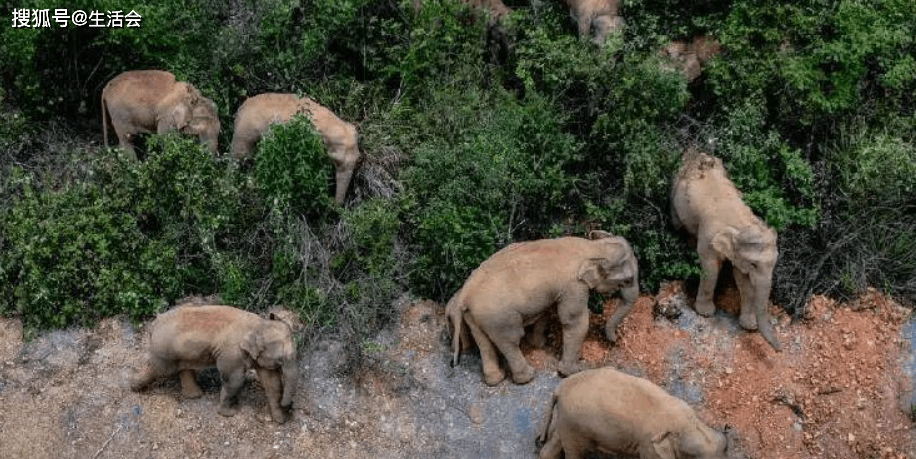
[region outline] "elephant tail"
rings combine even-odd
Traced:
[[[453,353],[451,363],[451,367],[455,367],[458,363],[461,349],[460,337],[462,332],[463,318],[463,308],[459,298],[462,293],[460,289],[449,301],[446,307],[447,320],[449,321],[452,340],[452,349]]]
[[[542,430],[537,438],[537,442],[541,445],[545,444],[552,435],[556,428],[554,424],[556,406],[558,398],[556,389],[552,394],[551,402],[548,406],[546,417]]]
[[[105,98],[105,92],[103,91],[101,98],[101,112],[103,132],[104,145],[108,148],[108,134],[107,136],[108,119],[110,118],[110,114],[108,113],[107,104]]]

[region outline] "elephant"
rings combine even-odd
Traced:
[[[620,290],[625,301],[606,323],[605,333],[610,342],[616,342],[616,328],[630,310],[639,294],[637,261],[627,240],[602,231],[591,231],[589,239],[574,237],[537,240],[510,244],[493,255],[474,270],[464,284],[446,305],[447,326],[452,338],[452,366],[457,365],[462,344],[470,337],[462,330],[465,323],[480,351],[485,382],[491,386],[503,381],[505,374],[499,365],[495,347],[506,357],[515,383],[523,384],[533,380],[534,371],[521,352],[519,344],[527,326],[534,324],[535,345],[543,345],[544,315],[555,305],[563,331],[563,353],[557,369],[562,376],[580,372],[579,354],[589,325],[588,297],[591,289],[605,294]]]
[[[580,372],[564,380],[555,388],[538,441],[542,443],[539,459],[559,459],[563,453],[566,459],[579,459],[596,452],[608,454],[637,456],[642,459],[674,459],[678,458],[723,459],[727,457],[727,439],[725,434],[717,431],[704,424],[689,405],[648,380],[626,374],[608,367]]]
[[[684,154],[680,170],[672,183],[671,200],[671,217],[675,229],[683,229],[696,238],[697,249],[704,275],[700,283],[695,304],[696,312],[707,317],[714,312],[713,294],[721,266],[725,260],[730,260],[741,299],[741,310],[739,322],[746,330],[758,329],[767,342],[778,352],[781,348],[770,323],[767,310],[773,271],[778,257],[777,233],[759,218],[743,203],[740,192],[729,178],[720,159],[690,148]]]
[[[179,374],[183,396],[195,399],[203,394],[195,380],[195,370],[215,366],[219,371],[222,383],[218,413],[224,416],[233,416],[238,410],[234,400],[245,381],[246,370],[255,369],[260,383],[264,387],[271,416],[277,423],[284,423],[287,418],[286,410],[291,407],[298,383],[298,365],[296,355],[296,344],[289,326],[273,314],[264,319],[255,314],[231,306],[215,305],[181,305],[161,314],[150,324],[149,359],[147,366],[132,376],[129,382],[131,389],[138,391],[150,385],[158,378]]]
[[[272,123],[287,123],[297,112],[309,115],[316,129],[322,137],[336,169],[336,186],[335,201],[339,204],[343,204],[353,173],[361,157],[357,130],[355,126],[338,118],[333,112],[309,98],[287,93],[265,93],[246,99],[236,113],[234,131],[232,142],[232,154],[238,160],[250,155],[258,141],[269,128]]]
[[[619,0],[566,0],[566,4],[570,9],[570,13],[577,22],[579,35],[583,37],[589,36],[594,26],[594,32],[593,42],[599,45],[603,44],[609,34],[624,27],[625,23],[622,17],[618,16]]]
[[[109,120],[119,140],[119,146],[127,151],[132,158],[137,159],[133,143],[134,139],[138,134],[154,132],[161,134],[173,130],[198,136],[201,142],[207,145],[213,153],[217,153],[220,124],[216,104],[211,100],[203,96],[190,84],[177,81],[173,73],[157,70],[139,70],[123,72],[108,82],[102,92],[101,99],[103,132],[105,145],[108,146],[108,126]]]
[[[670,59],[673,64],[672,68],[678,69],[682,72],[689,83],[695,81],[701,74],[702,66],[713,57],[721,52],[721,45],[717,40],[710,38],[705,35],[696,35],[690,43],[679,41],[673,41],[660,52]]]

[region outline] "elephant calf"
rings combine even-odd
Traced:
[[[309,115],[316,129],[321,136],[336,169],[336,186],[335,199],[338,204],[343,204],[354,171],[360,159],[359,142],[357,130],[353,124],[343,121],[327,108],[308,98],[285,93],[264,93],[247,99],[238,110],[236,114],[232,146],[232,155],[238,159],[248,156],[253,152],[255,146],[272,123],[286,123],[295,115],[300,113]]]
[[[642,459],[672,459],[679,458],[712,459],[725,459],[727,444],[726,436],[705,425],[685,402],[667,393],[649,380],[628,375],[608,367],[581,372],[562,381],[554,392],[539,439],[542,444],[539,459],[559,459],[563,453],[566,459],[585,458],[587,453],[597,452],[637,456]]]
[[[527,325],[535,324],[535,334],[542,338],[545,312],[555,305],[563,330],[563,354],[558,366],[559,374],[568,375],[580,371],[579,356],[582,343],[588,331],[589,313],[587,304],[590,289],[606,294],[621,290],[625,300],[606,324],[605,332],[610,341],[616,341],[616,327],[632,307],[639,294],[637,261],[626,240],[601,231],[591,231],[591,240],[575,237],[567,237],[510,244],[482,263],[447,304],[446,311],[453,344],[452,366],[457,364],[462,340],[469,340],[462,327],[466,325],[480,349],[485,382],[489,385],[497,384],[506,377],[499,365],[495,347],[506,357],[515,383],[524,384],[533,379],[534,371],[518,347]]]
[[[731,260],[733,274],[741,296],[741,310],[739,322],[743,328],[751,330],[758,329],[767,342],[777,351],[781,348],[770,323],[767,310],[773,272],[778,256],[776,232],[760,219],[743,203],[740,192],[728,177],[721,159],[690,149],[684,155],[681,168],[673,183],[671,198],[672,220],[675,228],[682,228],[696,237],[700,262],[705,274],[700,283],[695,304],[698,313],[707,317],[714,312],[713,296],[720,269],[725,260]]]
[[[220,124],[215,103],[211,100],[204,97],[190,84],[176,81],[175,76],[169,72],[156,70],[125,71],[108,82],[102,92],[101,100],[104,143],[108,144],[108,125],[110,121],[119,140],[119,146],[127,151],[132,157],[136,158],[133,141],[138,134],[155,132],[161,134],[174,130],[184,133],[195,135],[216,154]]]
[[[289,326],[271,314],[269,319],[263,319],[255,314],[228,306],[207,305],[203,306],[180,306],[161,314],[150,324],[149,364],[129,381],[132,390],[141,390],[160,377],[168,377],[178,373],[182,384],[182,395],[191,398],[199,397],[202,393],[195,380],[195,370],[215,365],[220,372],[222,384],[218,413],[224,416],[233,416],[237,411],[234,400],[245,380],[245,374],[248,369],[254,368],[265,391],[272,418],[279,423],[285,423],[287,416],[284,410],[291,406],[298,382],[298,368],[295,343]]]
[[[702,67],[708,61],[721,52],[721,44],[716,40],[703,35],[698,35],[693,38],[692,42],[688,43],[681,41],[674,41],[661,51],[663,55],[668,57],[677,69],[683,73],[689,84],[694,81],[701,75]]]

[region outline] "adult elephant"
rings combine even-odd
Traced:
[[[724,434],[714,430],[702,422],[691,407],[646,379],[635,377],[606,367],[579,373],[561,382],[554,393],[539,440],[544,443],[539,454],[539,459],[583,458],[592,453],[598,452],[637,456],[641,459],[671,459],[684,458],[707,459],[727,459],[727,440]]]
[[[217,152],[220,124],[215,103],[200,94],[198,90],[188,83],[177,81],[173,73],[157,70],[139,70],[123,72],[107,83],[102,92],[101,100],[103,133],[106,146],[108,145],[108,126],[109,120],[119,140],[119,146],[124,149],[136,160],[136,155],[133,142],[138,134],[155,132],[161,134],[174,130],[184,133],[195,135],[215,153]]]
[[[705,274],[701,280],[695,304],[698,313],[707,317],[714,312],[713,294],[722,263],[726,260],[731,261],[734,275],[741,297],[740,325],[747,330],[759,329],[766,341],[777,351],[782,349],[770,324],[767,310],[773,272],[778,255],[777,244],[777,233],[760,219],[743,203],[740,192],[728,177],[721,160],[690,148],[684,155],[681,168],[673,182],[671,197],[672,220],[675,228],[683,228],[696,238],[698,255]]]
[[[572,16],[577,21],[579,34],[582,38],[589,36],[594,28],[594,34],[593,41],[601,46],[610,33],[623,27],[625,21],[618,15],[619,7],[619,0],[565,0]]]
[[[559,374],[568,375],[580,371],[579,356],[582,343],[587,333],[589,320],[588,299],[591,289],[604,294],[620,290],[625,301],[608,321],[605,328],[606,336],[612,342],[616,341],[616,327],[632,307],[639,293],[637,261],[627,241],[602,231],[592,231],[589,238],[567,237],[510,244],[496,253],[474,270],[463,286],[446,305],[446,313],[452,338],[453,354],[452,365],[457,364],[464,334],[462,326],[467,325],[480,351],[485,383],[495,385],[505,378],[495,350],[499,349],[508,362],[515,383],[524,384],[534,378],[534,371],[518,347],[526,325],[537,324],[554,305],[563,329],[563,354],[558,366]]]
[[[338,204],[343,204],[352,176],[360,158],[358,134],[355,126],[338,118],[333,112],[309,98],[287,93],[264,93],[247,99],[238,110],[236,114],[234,132],[232,143],[232,154],[238,159],[244,158],[252,153],[258,141],[269,128],[272,123],[287,123],[295,114],[307,114],[321,136],[336,169],[336,186],[335,199]]]
[[[149,360],[148,365],[132,377],[129,383],[132,390],[141,390],[159,378],[179,374],[183,396],[190,398],[199,397],[202,393],[195,379],[195,370],[216,365],[222,384],[218,413],[229,417],[236,413],[235,399],[245,381],[245,374],[250,369],[255,369],[261,385],[265,390],[272,418],[280,424],[287,420],[285,410],[290,407],[298,384],[298,366],[296,356],[296,345],[289,325],[272,314],[265,320],[255,314],[229,306],[213,305],[179,306],[159,315],[150,325]]]

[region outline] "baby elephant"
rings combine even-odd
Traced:
[[[218,414],[232,417],[237,411],[234,400],[245,380],[245,372],[254,367],[265,390],[272,418],[279,423],[285,422],[287,417],[285,410],[291,406],[298,380],[298,366],[296,358],[296,346],[289,326],[271,314],[269,319],[230,306],[206,305],[202,306],[179,306],[158,316],[150,325],[150,353],[148,366],[130,380],[132,390],[143,389],[160,377],[168,377],[178,373],[182,384],[182,395],[191,398],[199,397],[202,393],[195,380],[195,370],[216,365],[220,373],[222,384]]]
[[[546,442],[541,448],[539,457],[559,459],[563,453],[566,459],[581,459],[591,452],[637,456],[642,459],[656,458],[667,459],[683,458],[710,459],[725,459],[727,443],[725,435],[712,429],[699,420],[693,410],[683,401],[670,395],[650,381],[636,377],[606,367],[576,374],[561,382],[555,391],[539,441]]]

